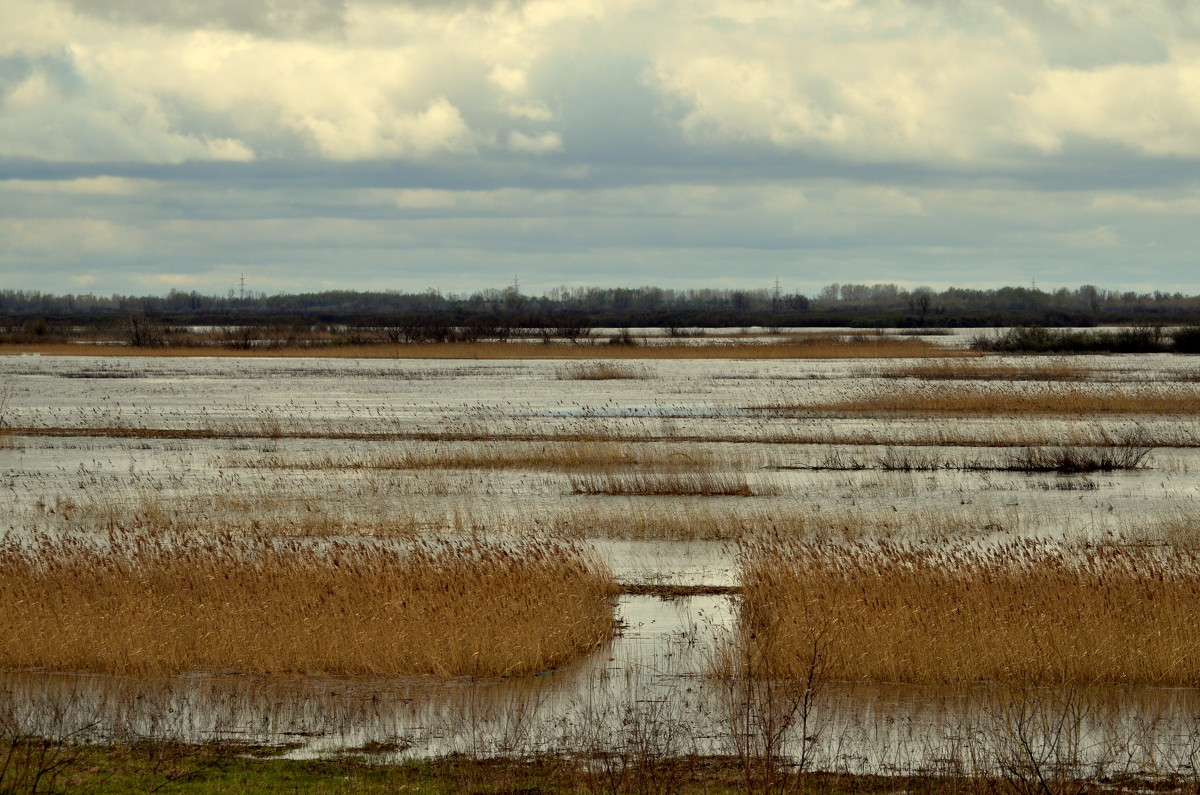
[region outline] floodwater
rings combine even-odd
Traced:
[[[631,363],[633,378],[591,381],[571,379],[565,361],[0,357],[0,420],[9,427],[51,430],[7,437],[0,449],[0,502],[13,543],[39,532],[99,532],[151,502],[239,523],[260,499],[270,499],[272,517],[284,524],[303,508],[298,528],[351,535],[568,532],[594,548],[620,582],[635,585],[736,586],[738,533],[753,527],[796,528],[799,516],[835,531],[919,538],[959,537],[983,543],[1016,537],[1145,536],[1200,513],[1200,422],[1193,416],[953,420],[912,417],[886,419],[761,411],[762,406],[803,406],[851,398],[921,381],[882,377],[904,361],[647,360]],[[614,611],[620,630],[611,645],[560,670],[522,679],[474,681],[324,679],[205,674],[150,680],[15,671],[0,676],[0,690],[33,721],[58,720],[63,730],[91,725],[111,734],[294,743],[296,755],[369,747],[395,754],[504,753],[570,749],[586,752],[628,748],[652,733],[669,753],[730,752],[768,716],[747,714],[785,708],[706,675],[736,626],[736,596],[622,596]],[[983,745],[1001,752],[1014,727],[1072,714],[1074,756],[1114,769],[1117,738],[1138,735],[1142,756],[1119,762],[1132,768],[1164,770],[1192,764],[1200,753],[1200,693],[1190,690],[1095,688],[1085,692],[974,687],[970,692],[828,684],[815,698],[787,752],[834,769],[894,771],[966,766]],[[580,486],[582,474],[543,466],[403,468],[360,465],[401,453],[425,458],[544,445],[563,440],[623,444],[681,481],[710,474],[733,478],[755,496],[595,494]],[[994,438],[1074,439],[1135,433],[1155,448],[1140,469],[1077,475],[1005,471],[1014,446],[991,446]],[[1090,371],[1076,389],[1198,390],[1196,360],[1159,355],[1071,358],[1067,363]],[[989,388],[1030,389],[1029,383],[988,383]]]

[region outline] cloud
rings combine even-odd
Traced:
[[[513,131],[509,133],[508,145],[512,151],[533,154],[538,154],[561,151],[563,147],[561,136],[557,133],[549,132],[538,135],[527,135],[518,131]]]
[[[340,31],[347,4],[341,0],[172,0],[168,3],[151,0],[68,0],[69,7],[78,12],[119,24],[131,24],[186,29],[229,29],[274,36],[286,36],[304,33]]]
[[[84,195],[89,196],[131,196],[154,190],[158,183],[150,180],[105,176],[57,180],[0,179],[0,190],[22,193]]]
[[[778,148],[861,162],[918,162],[970,168],[1029,168],[1045,155],[1058,155],[1074,140],[1116,143],[1152,156],[1200,155],[1200,50],[1181,35],[1166,3],[1073,3],[1035,4],[1010,2],[988,7],[975,4],[905,3],[813,3],[791,9],[770,3],[755,5],[757,17],[729,12],[720,26],[705,20],[681,27],[656,57],[653,75],[657,84],[683,108],[683,127],[693,140],[731,144],[762,142]]]
[[[946,0],[500,0],[0,0],[0,274],[8,283],[52,286],[94,277],[97,289],[182,283],[221,291],[240,267],[254,268],[273,289],[301,289],[343,278],[356,284],[422,288],[432,281],[507,283],[515,271],[530,288],[559,281],[697,284],[700,280],[901,280],[921,282],[1039,277],[1119,282],[1128,263],[1139,262],[1138,278],[1167,280],[1188,262],[1200,175],[1200,5],[1179,0]]]
[[[180,162],[186,160],[252,160],[255,154],[241,141],[231,138],[180,130],[172,122],[169,112],[155,96],[113,83],[93,81],[79,70],[73,54],[67,53],[58,57],[8,58],[10,76],[0,84],[0,156],[57,160],[91,161],[132,159],[147,162]]]
[[[1166,62],[1148,65],[1124,64],[1091,70],[1061,69],[1048,71],[1023,100],[1020,108],[1031,142],[1046,152],[1059,153],[1068,137],[1085,138],[1119,143],[1146,154],[1195,157],[1200,154],[1200,51],[1179,54]]]

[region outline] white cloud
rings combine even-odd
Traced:
[[[151,180],[106,176],[58,180],[0,179],[0,190],[24,193],[50,193],[93,196],[131,196],[155,190],[158,184]]]
[[[538,135],[527,135],[518,131],[512,131],[509,135],[508,142],[509,148],[516,152],[538,154],[562,151],[563,144],[560,134],[553,132],[548,132]]]
[[[1151,155],[1200,155],[1200,60],[1163,3],[1059,3],[1046,6],[1038,19],[1014,2],[987,7],[966,3],[953,12],[941,4],[826,2],[793,6],[765,3],[725,10],[721,27],[699,18],[681,26],[656,55],[653,79],[684,107],[684,127],[695,140],[767,143],[777,147],[867,162],[901,161],[983,166],[1058,153],[1070,137],[1120,143]],[[1122,37],[1149,44],[1123,48],[1138,61],[1094,64],[1105,45]],[[1061,62],[1064,56],[1089,63],[1085,68]],[[1089,35],[1101,42],[1088,50],[1082,41]]]
[[[1090,206],[1097,210],[1125,214],[1132,213],[1154,215],[1200,215],[1200,195],[1192,195],[1172,197],[1162,197],[1125,194],[1103,193],[1092,199]]]
[[[288,290],[303,264],[310,285],[337,274],[365,285],[394,279],[398,249],[418,288],[454,264],[464,284],[496,269],[501,285],[526,261],[540,263],[547,278],[592,282],[605,273],[687,279],[786,267],[836,268],[838,281],[874,278],[935,282],[1015,262],[1084,270],[1095,263],[1189,263],[1200,161],[1200,5],[1172,0],[692,0],[212,0],[0,0],[0,154],[24,179],[0,181],[0,273],[59,282],[139,269],[154,284],[224,284],[242,263],[272,268],[270,285]]]
[[[1165,63],[1145,65],[1125,64],[1090,70],[1054,69],[1043,74],[1038,84],[1023,100],[1020,108],[1032,142],[1044,151],[1055,153],[1061,150],[1063,140],[1070,136],[1120,143],[1147,154],[1193,156],[1200,155],[1200,56],[1178,55]]]
[[[9,253],[24,257],[42,258],[65,255],[69,257],[93,254],[126,254],[137,251],[145,242],[142,233],[137,229],[104,218],[71,218],[25,219],[0,218],[0,239],[4,240]]]

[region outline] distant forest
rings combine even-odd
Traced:
[[[432,290],[419,293],[338,291],[271,295],[256,293],[215,296],[175,290],[164,296],[58,294],[0,289],[0,323],[8,333],[23,332],[23,336],[61,335],[71,328],[129,326],[131,321],[162,325],[268,327],[284,325],[334,324],[347,328],[393,329],[398,342],[438,338],[440,329],[476,329],[480,336],[500,338],[554,329],[557,336],[583,335],[592,328],[656,327],[679,333],[698,327],[781,327],[930,328],[1007,326],[1086,327],[1113,324],[1195,324],[1200,322],[1200,297],[1173,293],[1116,292],[1089,285],[1049,292],[1025,286],[990,289],[906,289],[893,284],[830,284],[814,296],[770,290],[562,287],[540,296],[525,295],[514,287],[484,290],[467,295],[443,294]]]

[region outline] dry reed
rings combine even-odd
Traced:
[[[664,435],[659,427],[646,428],[594,425],[547,429],[534,426],[501,426],[480,421],[459,423],[437,429],[391,425],[379,428],[354,427],[297,421],[284,428],[211,425],[202,429],[125,424],[87,425],[22,425],[9,428],[10,437],[100,437],[142,439],[329,439],[377,442],[385,441],[598,444],[670,442],[787,445],[1009,447],[1065,445],[1082,446],[1111,446],[1122,434],[1095,423],[1078,424],[1067,429],[1034,421],[1031,414],[1024,423],[962,423],[884,424],[871,428],[789,422],[794,415],[815,413],[811,408],[791,407],[758,408],[764,419],[757,427],[739,427],[730,431],[710,426],[697,433],[688,428]],[[1139,430],[1146,444],[1158,448],[1200,448],[1200,414],[1184,419],[1176,417],[1173,422],[1142,425]],[[935,419],[939,415],[931,414],[912,419]]]
[[[646,368],[627,365],[614,364],[607,362],[582,362],[569,365],[563,368],[558,375],[559,380],[621,380],[650,378],[651,374]]]
[[[650,467],[672,471],[704,471],[716,465],[711,451],[694,445],[626,444],[603,442],[557,442],[531,443],[514,441],[482,444],[442,445],[434,449],[407,449],[360,456],[291,458],[276,456],[238,462],[239,466],[315,470],[436,470],[443,469],[488,470],[517,469],[569,472]]]
[[[751,484],[741,473],[720,473],[703,472],[686,474],[662,473],[609,473],[573,477],[571,483],[575,494],[637,496],[735,496],[744,497],[773,495],[778,493],[778,488],[771,484]]]
[[[609,359],[792,359],[974,357],[982,355],[974,351],[948,348],[925,340],[869,337],[814,336],[744,342],[714,341],[710,342],[631,346],[607,345],[544,344],[527,341],[501,342],[354,345],[319,347],[292,347],[234,350],[216,347],[136,348],[120,345],[49,344],[45,345],[0,345],[0,354],[33,354],[53,356],[194,357],[420,359],[471,359],[490,360],[532,359],[551,360]]]
[[[775,538],[752,542],[744,548],[741,650],[762,662],[759,668],[785,678],[804,677],[815,651],[834,676],[854,681],[958,684],[988,681],[1028,684],[1107,682],[1134,685],[1195,686],[1200,683],[1200,554],[1194,550],[1130,548],[1111,545],[1075,548],[1036,542],[1015,542],[989,549],[962,543],[938,549],[907,544],[806,544]]]
[[[765,407],[759,409],[769,413],[802,412],[820,414],[930,416],[1017,416],[1154,415],[1189,416],[1200,415],[1200,394],[1193,389],[1161,390],[1121,390],[1087,391],[1077,388],[987,389],[972,385],[940,388],[918,387],[891,389],[862,397],[814,405]]]
[[[606,570],[580,548],[565,542],[516,542],[505,545],[426,543],[399,546],[345,541],[320,543],[259,537],[202,537],[157,533],[117,533],[100,542],[62,537],[42,537],[31,543],[6,542],[0,557],[0,666],[145,675],[215,670],[383,675],[492,676],[526,674],[557,666],[591,650],[611,636],[613,583]]]
[[[864,370],[857,375],[887,378],[912,378],[920,380],[1043,381],[1083,381],[1092,377],[1098,372],[1096,368],[1077,365],[1062,359],[1037,360],[1020,364],[983,360],[944,360],[914,363],[874,370]]]

